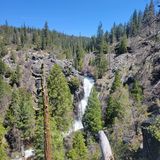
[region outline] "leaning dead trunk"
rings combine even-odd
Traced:
[[[112,152],[111,147],[109,143],[108,139],[104,132],[105,131],[99,131],[99,138],[101,150],[102,154],[103,160],[114,160],[114,158]]]
[[[42,71],[42,92],[43,98],[44,118],[44,150],[45,160],[53,160],[52,154],[51,139],[50,122],[49,124],[50,120],[49,105],[48,95],[47,90],[47,85],[45,80],[44,69],[43,63],[41,67]]]

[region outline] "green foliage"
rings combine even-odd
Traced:
[[[54,118],[58,126],[56,127],[61,131],[67,131],[71,124],[72,120],[72,108],[73,110],[71,94],[65,77],[61,69],[58,65],[54,65],[50,73],[50,75],[48,79],[48,91],[50,104],[51,106],[52,114],[51,114]]]
[[[44,119],[42,115],[39,115],[36,120],[35,136],[34,140],[35,138],[34,144],[36,159],[39,160],[44,160]],[[39,112],[41,112],[40,110]]]
[[[72,149],[68,152],[67,156],[69,160],[80,160],[80,159],[84,160],[88,160],[88,152],[87,147],[86,147],[84,138],[81,132],[76,132],[73,138],[73,144]]]
[[[11,74],[11,71],[9,67],[3,62],[1,58],[0,59],[0,75],[2,76],[6,76],[4,77],[9,78]]]
[[[66,59],[72,59],[72,53],[70,48],[63,51],[65,52],[63,54],[65,55]]]
[[[128,160],[126,159],[131,158],[130,151],[129,153],[128,146],[129,148],[128,144],[123,143],[120,139],[119,141],[112,145],[114,154],[114,158],[118,160]]]
[[[0,119],[0,158],[4,160],[9,160],[9,157],[7,155],[7,144],[5,140],[5,137],[4,137],[6,133],[6,131],[2,124],[2,122]]]
[[[44,50],[46,49],[49,44],[49,31],[48,24],[46,21],[45,23],[42,34],[42,45],[41,49]]]
[[[0,75],[4,75],[6,70],[6,66],[4,62],[3,63],[2,59],[0,59]]]
[[[115,118],[117,118],[121,120],[123,119],[124,115],[125,115],[126,116],[128,115],[124,113],[127,113],[128,109],[129,107],[130,109],[129,95],[128,88],[123,87],[119,87],[121,88],[116,89],[110,96],[109,98],[107,107],[106,112],[106,125],[108,126],[112,126],[115,122]]]
[[[2,110],[8,101],[7,97],[10,97],[11,94],[9,93],[11,93],[11,89],[9,85],[5,82],[4,82],[2,77],[0,75],[0,105]],[[5,99],[7,100],[4,100]]]
[[[89,98],[88,103],[85,114],[84,113],[83,122],[85,130],[90,132],[94,135],[98,133],[99,130],[101,130],[103,125],[102,120],[102,114],[100,101],[99,101],[97,93],[95,89],[96,88],[93,88],[91,94]]]
[[[111,92],[117,91],[115,90],[122,86],[121,77],[119,71],[116,71],[115,73],[115,77],[114,81],[112,85]]]
[[[30,94],[26,91],[24,89],[20,89],[18,90],[13,92],[12,99],[8,110],[7,111],[6,118],[5,116],[6,122],[6,126],[10,129],[12,129],[14,126],[21,131],[21,138],[25,139],[23,140],[28,140],[34,136],[34,126],[35,122],[34,117],[34,111],[32,102],[32,98]]]
[[[80,84],[80,80],[76,77],[72,77],[70,81],[69,80],[69,85],[71,92],[72,93],[73,93],[77,90],[79,89]]]
[[[4,40],[1,36],[0,38],[0,58],[5,57],[3,56],[7,55],[8,52],[6,47],[5,44]]]
[[[57,126],[60,124],[56,124],[56,120],[55,122],[54,118],[52,118],[51,123],[52,140],[53,140],[52,142],[52,146],[54,158],[54,160],[64,160],[65,154],[64,149],[63,138],[61,130],[60,132]]]
[[[116,54],[122,54],[127,52],[127,37],[125,36],[123,36],[118,47],[118,53]]]
[[[34,31],[36,32],[33,32],[33,36],[32,40],[34,45],[35,45],[35,49],[38,50],[42,49],[41,48],[41,42],[42,44],[41,40],[41,36],[38,31]]]
[[[83,64],[84,52],[81,46],[79,44],[76,49],[76,53],[75,62],[75,68],[80,71],[82,70]]]
[[[36,50],[41,50],[39,49],[50,51],[48,52],[53,52],[54,50],[55,55],[60,57],[66,50],[67,51],[65,54],[67,59],[76,58],[71,56],[75,54],[75,49],[80,40],[81,42],[81,46],[82,50],[88,51],[90,42],[90,38],[86,37],[76,36],[70,36],[63,33],[58,32],[54,30],[50,31],[48,26],[47,21],[42,29],[38,29],[24,26],[18,28],[16,27],[1,25],[0,30],[0,58],[5,56],[8,53],[6,45],[10,45],[15,48],[17,48],[17,51],[23,49],[23,48],[27,49],[32,48]],[[60,53],[61,55],[57,55]]]
[[[21,74],[20,66],[18,65],[17,64],[16,70],[12,72],[10,82],[11,86],[14,86],[15,83],[17,86],[20,86],[20,80],[22,75]]]
[[[158,117],[156,118],[154,123],[148,127],[149,132],[160,142],[160,117]]]
[[[135,100],[139,103],[141,103],[142,99],[143,99],[143,95],[142,88],[137,80],[135,80],[132,88],[131,93]]]
[[[102,26],[102,25],[101,23],[98,27],[97,33],[96,44],[96,48],[97,52],[96,54],[95,61],[97,72],[97,76],[98,78],[102,78],[102,77],[107,70],[107,63],[106,56],[103,54],[106,54],[108,52],[108,48],[106,47],[108,47],[104,40],[104,34]]]
[[[14,64],[15,62],[16,64],[16,53],[12,51],[11,54],[10,58]]]

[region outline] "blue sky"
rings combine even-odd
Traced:
[[[55,30],[69,34],[90,36],[96,34],[98,24],[101,21],[105,30],[109,30],[114,22],[118,23],[123,22],[127,22],[134,9],[141,9],[143,10],[145,6],[151,0],[0,0],[0,24],[4,24],[5,20],[8,20],[9,25],[20,26],[25,23],[27,26],[34,27],[42,28],[44,26],[44,22],[48,20],[49,28],[51,29],[55,29]]]

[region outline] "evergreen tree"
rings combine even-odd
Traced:
[[[1,112],[5,111],[7,109],[5,109],[8,105],[11,95],[11,89],[7,82],[4,81],[1,75],[0,76],[0,108]]]
[[[46,21],[42,32],[42,50],[45,50],[46,48],[49,44],[49,31],[48,24]]]
[[[137,10],[135,10],[132,17],[131,22],[131,35],[133,36],[137,35],[138,31],[138,15]]]
[[[83,64],[84,53],[81,46],[79,44],[76,49],[76,53],[75,62],[75,68],[80,71],[82,70]]]
[[[53,117],[51,121],[52,140],[53,140],[52,142],[53,150],[54,160],[64,160],[65,158],[65,153],[63,141],[63,137],[62,133],[58,128],[57,126],[60,124],[58,122],[58,125]]]
[[[133,84],[133,89],[132,87],[131,93],[134,98],[137,102],[141,103],[143,96],[142,88],[137,80],[135,80]]]
[[[121,79],[119,71],[116,71],[115,73],[115,77],[114,81],[112,85],[111,92],[113,92],[118,88],[122,86],[122,84]]]
[[[39,109],[36,113],[36,121],[35,125],[36,125],[35,129],[34,144],[36,159],[39,160],[44,160],[44,116],[43,107],[42,103],[43,105],[43,99],[41,95],[38,100],[38,107]]]
[[[4,75],[6,71],[6,65],[2,60],[0,57],[0,75]]]
[[[36,30],[33,34],[33,39],[32,37],[33,44],[34,44],[36,49],[39,50],[41,47],[41,40],[40,36]]]
[[[149,23],[149,17],[148,19],[149,15],[149,8],[148,3],[145,7],[145,8],[142,21],[143,21],[143,26],[150,24]]]
[[[83,118],[83,122],[85,130],[90,132],[94,135],[98,133],[98,131],[102,129],[103,124],[102,121],[102,117],[101,106],[100,102],[98,98],[97,92],[96,92],[95,88],[93,88],[90,96],[88,102],[87,108]]]
[[[116,89],[113,93],[110,94],[110,97],[109,97],[107,106],[106,111],[106,125],[110,127],[113,125],[114,125],[116,118],[118,118],[118,120],[123,121],[124,117],[126,118],[128,114],[129,111],[130,113],[130,107],[129,94],[128,87],[119,86],[121,87],[117,88]]]
[[[115,42],[115,36],[116,24],[114,22],[112,29],[111,27],[110,38],[110,42],[111,44]]]
[[[31,95],[28,93],[23,89],[19,89],[19,90],[13,92],[12,99],[8,111],[7,109],[6,119],[5,117],[6,126],[10,128],[8,129],[12,129],[13,127],[13,126],[19,130],[21,134],[22,135],[20,135],[23,140],[28,140],[32,138],[33,138],[34,134],[34,113],[33,106],[32,102]]]
[[[97,51],[96,55],[95,62],[97,69],[97,74],[98,78],[102,78],[102,77],[106,71],[107,69],[107,63],[106,56],[104,54],[105,43],[104,42],[104,34],[101,22],[100,25],[99,24],[97,32],[96,45],[97,43],[96,47]]]
[[[21,70],[19,65],[17,65],[16,70],[12,72],[11,76],[10,83],[12,86],[15,84],[19,87],[20,85],[20,81],[22,74],[21,75]]]
[[[50,73],[50,75],[48,79],[48,89],[49,99],[51,107],[52,113],[52,117],[54,117],[56,124],[58,124],[57,128],[61,131],[67,131],[72,121],[72,108],[73,110],[72,103],[71,94],[66,80],[64,75],[62,72],[61,68],[56,64],[55,64]]]
[[[44,120],[43,115],[40,114],[40,116],[39,114],[36,120],[35,136],[34,146],[35,150],[36,159],[39,160],[44,160]]]
[[[118,47],[118,54],[122,54],[127,52],[127,37],[125,34],[121,39],[121,40]]]
[[[81,132],[77,132],[77,134],[76,132],[73,138],[73,146],[71,150],[69,151],[67,155],[68,159],[73,160],[81,160],[79,159],[84,160],[88,160],[88,152],[87,147],[86,147],[84,138]]]
[[[155,8],[153,0],[151,0],[149,6],[149,14],[148,12],[149,16],[148,18],[149,18],[150,25],[153,21],[155,16]]]
[[[9,160],[9,157],[7,155],[7,144],[5,140],[6,129],[3,127],[1,120],[0,121],[0,159],[5,160]]]
[[[142,28],[142,24],[143,14],[140,10],[138,13],[138,34],[139,34]]]

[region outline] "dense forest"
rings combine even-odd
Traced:
[[[33,28],[23,25],[19,28],[10,26],[6,20],[5,24],[0,26],[0,111],[1,115],[0,120],[0,160],[7,160],[33,159],[38,160],[98,160],[102,159],[106,160],[125,160],[159,160],[160,156],[160,44],[160,37],[159,33],[160,29],[160,14],[155,8],[153,0],[146,6],[143,12],[135,10],[126,24],[118,24],[114,23],[110,31],[104,31],[102,23],[100,23],[94,36],[90,37],[68,35],[54,30],[50,30],[46,21],[42,29]],[[105,159],[102,146],[100,147],[100,131],[103,131],[108,139],[112,150],[113,157]],[[86,108],[81,120],[83,127],[79,130],[73,131],[72,127],[79,114],[79,105],[81,101],[86,102]],[[84,78],[91,78],[94,82],[94,86],[86,99]],[[30,157],[25,157],[26,151],[31,149],[32,153]],[[49,144],[46,143],[46,132],[50,139]],[[46,124],[46,114],[49,118]],[[49,145],[51,152],[47,148]]]

